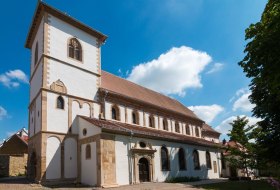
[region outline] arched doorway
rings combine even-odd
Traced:
[[[141,158],[139,161],[138,166],[139,164],[139,181],[141,182],[145,182],[150,181],[149,170],[149,161],[145,158]]]

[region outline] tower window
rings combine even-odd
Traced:
[[[76,38],[72,38],[69,40],[68,47],[68,56],[72,58],[77,60],[82,61],[82,50],[81,45],[77,39]]]
[[[62,96],[59,96],[57,99],[57,108],[60,109],[64,109],[64,100]]]
[[[34,65],[36,65],[38,61],[38,41],[36,44],[34,55]]]
[[[87,144],[86,147],[85,155],[86,159],[91,159],[91,148],[90,144]]]

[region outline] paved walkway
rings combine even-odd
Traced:
[[[213,183],[218,183],[226,181],[226,179],[213,179],[211,180],[204,180],[196,182],[186,183],[151,183],[153,182],[144,183],[133,185],[129,185],[112,188],[106,188],[106,190],[194,190],[203,189],[194,187],[193,185],[197,185]],[[82,187],[77,187],[73,186],[67,187],[60,187],[54,188],[44,187],[40,185],[36,184],[29,183],[25,178],[16,178],[12,179],[0,179],[0,190],[38,190],[47,190],[51,189],[64,190],[76,189],[74,190],[100,190],[103,188]]]

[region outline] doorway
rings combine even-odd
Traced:
[[[149,161],[145,158],[141,158],[139,161],[138,166],[139,164],[139,181],[142,182],[146,182],[150,181],[149,170]]]

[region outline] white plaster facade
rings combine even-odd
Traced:
[[[38,161],[35,178],[39,181],[67,180],[71,182],[80,182],[94,186],[106,185],[110,179],[114,178],[114,185],[125,185],[139,182],[138,170],[132,158],[132,147],[137,147],[140,141],[150,145],[147,155],[141,156],[149,158],[150,168],[150,181],[161,182],[168,178],[180,176],[197,176],[201,178],[219,178],[221,171],[218,150],[212,146],[196,146],[187,142],[177,142],[166,140],[157,140],[150,137],[141,138],[130,135],[123,135],[104,132],[101,126],[96,126],[84,120],[80,116],[115,122],[141,128],[149,128],[150,116],[153,122],[153,129],[159,132],[166,132],[163,128],[163,120],[167,121],[167,132],[171,134],[192,137],[192,142],[201,137],[201,124],[188,123],[190,118],[178,119],[176,113],[169,115],[160,110],[148,110],[149,106],[135,107],[134,102],[130,105],[109,100],[100,92],[101,78],[101,63],[100,47],[102,40],[88,31],[94,29],[89,29],[73,20],[65,14],[60,15],[57,11],[40,1],[38,5],[38,10],[45,11],[42,17],[37,16],[32,25],[40,24],[36,30],[31,28],[29,35],[31,40],[27,42],[27,47],[31,49],[32,58],[31,65],[30,94],[29,119],[30,156],[32,152],[36,153]],[[82,51],[82,62],[69,57],[68,43],[71,38],[75,38],[80,43]],[[162,171],[160,150],[162,146],[166,147],[169,153],[170,165],[169,171]],[[186,171],[179,170],[178,149],[183,148],[185,153]],[[192,154],[193,150],[198,150],[201,170],[194,170]],[[207,169],[205,157],[206,151],[210,152],[212,166],[216,161],[216,168]],[[115,121],[112,117],[112,109],[115,105],[118,110],[119,121]],[[38,63],[34,63],[35,46],[38,42]],[[134,111],[137,115],[137,124],[133,123],[132,115]],[[110,151],[102,147],[102,143],[109,143]],[[90,157],[88,157],[86,147],[90,146]],[[111,176],[105,172],[115,168]],[[190,127],[190,135],[186,134],[186,127]],[[177,122],[179,126],[179,132],[174,128]],[[108,164],[106,156],[107,152],[113,156],[108,158]],[[195,133],[196,127],[199,131],[198,138]],[[63,98],[63,102],[59,104],[59,98]],[[193,120],[200,121],[197,117]],[[110,140],[106,139],[109,134]],[[42,6],[46,8],[41,10]]]

